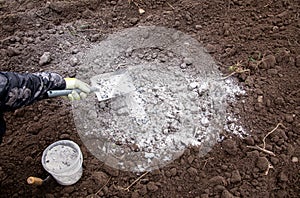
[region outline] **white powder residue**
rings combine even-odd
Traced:
[[[45,165],[48,169],[52,171],[63,170],[69,167],[74,164],[79,154],[74,148],[64,145],[57,145],[50,149],[49,149],[45,157]]]

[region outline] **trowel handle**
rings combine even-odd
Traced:
[[[63,90],[53,90],[47,91],[47,94],[49,98],[57,97],[62,96],[67,96],[73,92],[71,91],[74,91],[75,90],[78,94],[82,92],[80,89],[65,89]],[[94,87],[91,87],[90,91],[93,92],[97,91],[98,89]]]
[[[67,96],[72,93],[73,89],[67,89],[63,90],[53,90],[47,91],[47,94],[49,98],[57,97],[62,96]],[[82,91],[78,89],[76,90],[74,91],[77,91],[79,93]]]
[[[43,184],[43,180],[42,179],[37,177],[31,177],[33,176],[27,178],[27,183],[31,185],[42,185]]]

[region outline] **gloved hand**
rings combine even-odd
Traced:
[[[66,89],[78,89],[82,91],[79,93],[76,92],[78,91],[73,90],[71,94],[68,95],[68,99],[72,101],[75,100],[79,100],[87,97],[87,94],[90,93],[91,90],[89,85],[86,83],[79,80],[75,78],[65,78],[66,85]]]

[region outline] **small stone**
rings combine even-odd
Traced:
[[[145,152],[145,153],[144,157],[150,159],[154,158],[156,156],[154,155],[156,154],[152,153]]]
[[[187,67],[186,63],[182,63],[180,66],[181,69],[186,69]]]
[[[294,121],[294,115],[288,114],[284,116],[286,117],[285,118],[286,122],[291,123]]]
[[[230,180],[232,183],[236,183],[241,181],[241,176],[238,170],[236,170],[232,172],[232,175]]]
[[[194,61],[193,58],[184,58],[183,62],[187,65],[188,65],[188,66],[193,64]]]
[[[152,192],[154,192],[158,190],[159,189],[157,185],[153,182],[149,182],[147,185],[147,189]]]
[[[196,24],[195,29],[198,30],[202,29],[202,26],[201,25],[197,25]]]
[[[138,23],[139,19],[134,17],[135,18],[130,18],[129,21],[132,25],[136,25]]]
[[[292,156],[292,162],[294,163],[298,163],[299,161],[299,159],[298,158],[294,156],[293,158]]]
[[[267,169],[269,165],[268,159],[265,157],[259,157],[257,161],[256,166],[262,171],[268,170]]]
[[[178,21],[175,21],[174,26],[174,27],[178,27],[182,24]]]
[[[188,87],[189,90],[193,90],[198,87],[199,82],[198,84],[198,82],[193,82],[189,84]]]
[[[138,9],[139,13],[140,14],[144,14],[145,12],[145,10],[141,8]]]
[[[116,5],[118,3],[115,1],[111,1],[110,4],[112,5]]]
[[[44,54],[40,57],[39,64],[40,65],[42,66],[48,63],[50,63],[51,59],[51,55],[50,52],[44,52]]]
[[[263,96],[258,96],[257,100],[259,104],[260,103],[263,103]]]
[[[73,54],[77,54],[79,51],[79,49],[75,48],[73,49],[72,49],[71,53]]]
[[[78,58],[74,57],[71,57],[70,60],[70,64],[72,67],[76,66],[79,62]]]
[[[48,30],[48,33],[51,34],[55,34],[56,32],[56,30],[55,29],[52,29]]]
[[[209,53],[213,53],[216,52],[216,47],[215,46],[211,44],[207,44],[205,48],[207,49],[205,50]]]

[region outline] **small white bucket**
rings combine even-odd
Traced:
[[[77,182],[81,178],[82,174],[82,167],[83,157],[81,151],[79,147],[75,142],[68,140],[60,140],[48,146],[44,151],[42,157],[42,164],[45,170],[52,175],[59,184],[64,185],[71,185]]]

